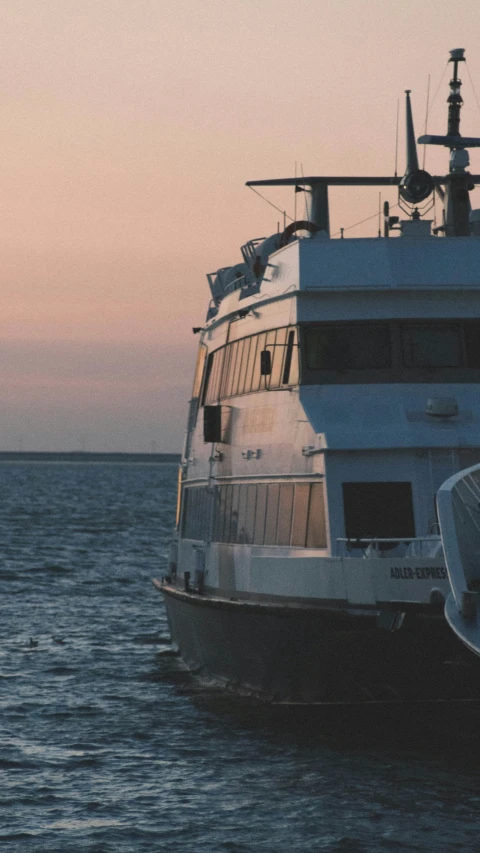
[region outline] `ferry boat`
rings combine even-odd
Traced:
[[[250,181],[248,186],[288,186],[308,194],[310,215],[265,238],[253,239],[242,246],[242,261],[208,275],[211,297],[204,326],[199,329],[199,349],[180,471],[176,527],[166,576],[154,582],[163,594],[172,638],[187,666],[205,680],[267,701],[299,703],[479,698],[477,613],[474,583],[454,546],[463,529],[458,512],[452,522],[452,495],[480,462],[480,210],[472,210],[468,194],[480,181],[480,175],[470,174],[467,148],[480,147],[480,139],[460,136],[461,84],[457,69],[465,59],[463,48],[449,53],[453,69],[448,100],[448,128],[445,136],[423,135],[417,142],[450,149],[448,173],[434,176],[419,168],[409,90],[406,94],[407,166],[403,177],[301,177]],[[401,216],[392,216],[386,203],[382,237],[334,240],[330,233],[328,192],[331,186],[397,186]],[[442,204],[442,221],[432,229],[433,197]],[[447,483],[439,521],[435,497],[443,483]]]

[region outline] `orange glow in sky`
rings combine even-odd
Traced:
[[[250,179],[294,176],[295,164],[307,174],[393,175],[397,102],[400,97],[399,173],[404,167],[403,91],[411,87],[417,137],[423,132],[428,74],[431,74],[429,133],[446,133],[449,49],[465,47],[469,74],[461,65],[463,93],[462,132],[480,136],[480,4],[475,0],[451,3],[435,0],[236,0],[4,0],[0,10],[1,115],[0,119],[1,199],[0,382],[3,400],[0,418],[0,449],[138,451],[180,451],[197,343],[190,328],[203,322],[209,297],[205,273],[239,261],[242,242],[276,231],[279,215],[243,185]],[[355,223],[378,210],[378,188],[363,190],[331,190],[332,232]],[[438,173],[447,172],[448,152],[429,149],[425,168]],[[265,192],[275,204],[293,214],[294,192],[275,189]],[[379,225],[375,219],[345,236],[375,236]],[[471,171],[480,172],[480,153],[471,150]],[[472,196],[473,207],[480,207],[480,190]],[[382,197],[396,203],[395,188]]]

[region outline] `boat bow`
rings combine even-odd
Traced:
[[[465,645],[476,654],[480,656],[480,464],[459,472],[447,480],[440,488],[437,494],[437,507],[442,540],[448,574],[452,590],[445,603],[445,615],[448,623],[454,632]]]

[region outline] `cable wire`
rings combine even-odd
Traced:
[[[289,219],[293,222],[295,220],[282,209],[277,206],[267,198],[264,196],[256,189],[252,186],[248,187],[254,192],[261,198],[284,216]]]
[[[466,67],[469,78],[478,109],[479,109],[480,112],[480,104],[475,88],[472,77],[470,73],[469,68],[467,62],[465,62]]]
[[[334,233],[331,237],[335,237],[341,234],[341,231],[350,230],[366,222],[378,217],[378,210],[376,213],[362,220],[344,228]],[[398,203],[390,207],[390,211],[398,207]]]
[[[437,96],[444,79],[446,71],[448,67],[449,63],[449,61],[447,61],[446,65],[442,74],[442,76],[439,83],[432,100],[430,103],[429,112],[430,112],[432,108]]]

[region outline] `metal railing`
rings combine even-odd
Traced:
[[[383,538],[366,536],[354,539],[345,537],[336,538],[336,557],[362,556],[368,558],[392,556],[393,557],[405,557],[438,558],[443,556],[441,538],[438,534],[421,537]]]

